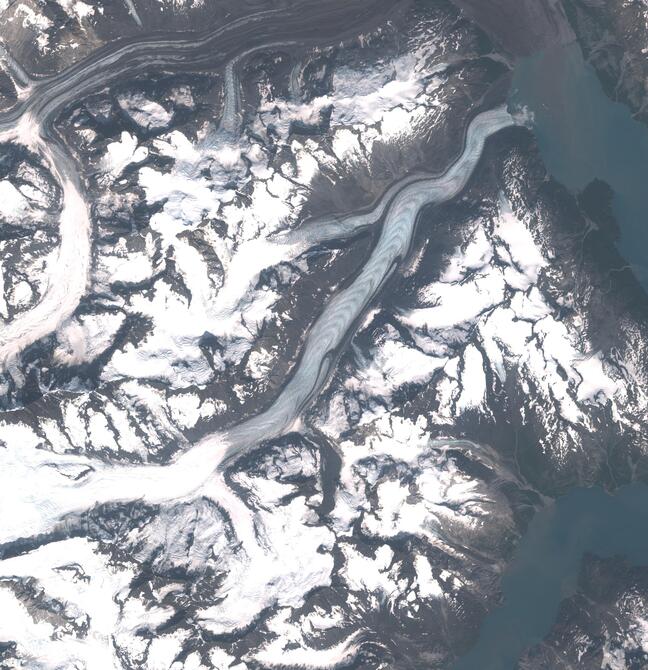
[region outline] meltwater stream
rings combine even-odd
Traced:
[[[584,61],[578,44],[571,44],[523,59],[516,65],[510,102],[512,108],[524,108],[531,113],[532,125],[543,161],[551,174],[576,195],[595,179],[605,180],[614,191],[613,211],[620,230],[619,249],[644,287],[648,287],[648,128],[633,119],[629,109],[606,96],[594,70]],[[503,603],[487,616],[480,630],[476,646],[456,664],[455,670],[513,670],[525,650],[542,640],[554,623],[561,600],[575,591],[580,565],[584,552],[592,552],[604,558],[618,553],[638,565],[648,565],[648,486],[637,483],[622,488],[613,496],[598,488],[573,490],[536,515],[502,578]]]

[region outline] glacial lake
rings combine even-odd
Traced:
[[[521,60],[515,69],[510,100],[512,108],[525,107],[534,115],[532,124],[542,157],[549,172],[576,195],[595,178],[608,182],[614,192],[613,211],[622,234],[617,246],[644,287],[648,290],[648,127],[634,120],[629,109],[606,96],[594,70],[584,61],[579,45],[573,44]],[[648,565],[648,486],[638,483],[620,488],[613,496],[599,488],[577,489],[558,499],[534,517],[502,579],[503,603],[485,618],[475,647],[454,666],[454,670],[514,670],[523,651],[542,640],[554,624],[561,600],[575,592],[582,558],[587,551],[605,558],[620,554],[636,565]]]

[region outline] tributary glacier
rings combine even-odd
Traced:
[[[599,537],[643,511],[648,471],[648,275],[643,266],[642,181],[625,179],[611,146],[631,147],[638,166],[648,145],[646,102],[648,11],[640,0],[78,0],[0,0],[0,670],[184,670],[347,669],[366,670],[648,668],[648,550],[632,531],[607,544]],[[514,654],[496,616],[515,607],[514,578],[557,583],[555,603],[523,602]],[[597,522],[577,503],[594,495]],[[532,559],[566,552],[573,562]],[[610,157],[603,173],[590,155]],[[623,132],[604,123],[621,114]]]

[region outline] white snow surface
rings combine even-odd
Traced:
[[[16,356],[28,346],[54,331],[73,313],[85,291],[88,280],[90,261],[90,217],[89,206],[73,179],[59,170],[67,170],[69,166],[57,163],[52,151],[40,137],[37,129],[31,129],[35,133],[28,138],[28,146],[36,145],[60,184],[62,191],[63,205],[60,217],[60,234],[61,242],[53,262],[47,265],[49,274],[45,281],[44,296],[35,307],[16,316],[11,322],[0,326],[0,367],[11,365]]]
[[[127,621],[120,611],[120,602],[125,599],[129,584],[134,575],[129,569],[113,569],[86,539],[76,538],[44,545],[28,554],[0,561],[0,599],[1,605],[0,626],[0,641],[17,641],[18,655],[35,667],[50,669],[79,667],[112,670],[120,664],[113,645],[113,638],[126,632],[125,626],[152,625],[154,618],[145,618],[140,613],[140,620]],[[35,617],[13,593],[11,585],[19,580],[34,578],[47,598],[59,601],[64,607],[61,617]],[[78,635],[73,625],[87,623],[89,627],[86,635]]]
[[[451,423],[455,415],[484,404],[488,391],[485,374],[486,365],[503,381],[512,365],[544,395],[549,403],[556,401],[562,418],[569,424],[589,427],[588,405],[612,403],[621,411],[625,391],[618,372],[611,368],[600,351],[593,350],[584,339],[577,319],[572,322],[562,319],[538,285],[541,272],[550,265],[525,222],[516,217],[506,199],[500,196],[500,211],[491,236],[484,222],[478,222],[468,243],[449,258],[438,280],[421,289],[419,297],[424,306],[399,314],[400,321],[410,329],[418,347],[427,354],[441,357],[467,338],[469,332],[476,330],[478,347],[467,342],[456,358],[448,357],[444,377],[437,383],[442,406],[433,418],[440,423]],[[417,373],[400,382],[416,381]]]
[[[107,146],[101,165],[108,185],[153,153],[174,160],[169,171],[147,166],[136,169],[148,205],[162,204],[137,251],[124,238],[100,250],[91,280],[103,290],[116,280],[130,285],[150,280],[160,268],[158,258],[171,259],[191,295],[190,299],[165,280],[114,304],[115,311],[72,316],[86,288],[90,259],[88,204],[72,181],[59,174],[64,196],[59,257],[41,304],[1,329],[0,361],[9,365],[21,347],[56,332],[55,362],[70,366],[92,362],[108,348],[128,312],[149,318],[153,325],[146,337],[113,353],[101,376],[119,389],[113,398],[85,393],[61,400],[62,422],[40,418],[37,428],[5,417],[0,423],[0,507],[12,512],[0,531],[0,543],[48,532],[65,514],[73,518],[100,503],[137,500],[162,507],[151,522],[129,532],[131,559],[116,567],[87,540],[73,539],[50,543],[0,564],[0,640],[20,640],[18,654],[53,670],[63,667],[115,668],[115,646],[123,645],[146,669],[197,670],[203,667],[197,653],[178,661],[187,632],[157,634],[149,646],[139,634],[171,619],[173,609],[146,604],[127,589],[141,559],[197,573],[208,563],[224,575],[214,588],[214,604],[200,607],[196,624],[217,637],[242,631],[271,608],[265,643],[242,661],[215,647],[210,654],[213,667],[243,670],[250,665],[330,668],[350,662],[357,653],[359,633],[353,630],[336,645],[317,650],[307,635],[348,624],[342,611],[302,613],[296,622],[290,618],[312,591],[332,584],[336,542],[343,562],[338,575],[348,588],[352,613],[365,598],[369,608],[408,607],[413,617],[421,600],[440,600],[462,585],[451,571],[437,569],[422,552],[413,557],[414,576],[406,579],[388,542],[408,534],[445,551],[448,534],[470,539],[486,553],[497,537],[514,532],[515,523],[503,495],[465,472],[452,451],[461,448],[471,458],[487,458],[488,447],[443,439],[442,429],[469,412],[488,412],[489,377],[505,381],[515,367],[524,384],[558,407],[564,425],[589,430],[591,409],[605,406],[621,417],[627,393],[624,375],[582,336],[581,322],[562,319],[540,283],[552,265],[526,221],[518,218],[503,195],[494,222],[477,220],[467,241],[446,258],[438,278],[419,290],[417,307],[392,315],[410,334],[406,341],[392,325],[381,329],[367,352],[355,351],[357,368],[333,395],[320,429],[334,441],[343,461],[330,528],[312,512],[322,493],[307,497],[286,481],[243,474],[235,479],[250,492],[243,501],[215,470],[229,446],[221,434],[210,435],[167,466],[104,464],[90,449],[146,462],[148,454],[142,438],[185,444],[182,432],[225,410],[222,402],[202,399],[201,391],[215,377],[198,344],[203,333],[211,332],[225,345],[216,367],[239,363],[255,344],[263,325],[273,318],[281,290],[256,285],[263,270],[296,260],[308,245],[290,232],[298,222],[312,182],[322,169],[366,162],[374,144],[415,136],[427,118],[443,108],[437,97],[443,71],[421,68],[421,59],[410,54],[368,71],[338,68],[331,93],[306,103],[267,97],[253,125],[260,133],[271,123],[296,164],[272,165],[261,143],[204,127],[195,140],[176,129],[143,144],[128,131]],[[34,578],[45,596],[65,604],[59,620],[35,616],[10,587],[12,580]],[[141,94],[119,98],[123,108],[142,129],[164,130],[174,115]],[[435,391],[439,409],[412,419],[394,414],[393,396],[407,384]],[[313,139],[287,138],[291,121],[318,122],[320,112],[332,105],[331,152]],[[0,181],[0,216],[21,213],[29,200],[9,182]],[[263,380],[276,353],[270,345],[253,350],[245,371],[256,381]],[[186,233],[201,230],[223,268],[223,277],[215,277]],[[376,540],[369,554],[353,544],[351,529],[362,515],[362,532]],[[358,403],[362,433],[350,435],[345,399]],[[380,474],[384,463],[399,463],[397,474]],[[217,234],[205,222],[222,220],[226,232]],[[73,624],[89,621],[88,635],[77,635]],[[72,6],[81,18],[92,14],[82,2]],[[39,20],[22,11],[33,26]]]

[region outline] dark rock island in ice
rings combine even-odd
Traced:
[[[481,653],[481,632],[507,595],[507,577],[542,515],[561,514],[555,499],[579,488],[637,486],[648,479],[648,294],[641,267],[642,242],[618,186],[597,171],[582,188],[560,177],[584,132],[569,133],[568,87],[531,59],[573,53],[606,104],[623,103],[640,148],[647,137],[644,76],[648,12],[642,2],[563,0],[248,0],[0,0],[0,667],[36,670],[251,670],[271,668],[448,669]],[[623,545],[616,556],[577,555],[582,575],[515,661],[521,668],[641,668],[648,658],[648,558]],[[534,107],[544,90],[555,96],[545,115]],[[534,73],[519,91],[520,72]],[[559,129],[554,109],[566,109]]]

